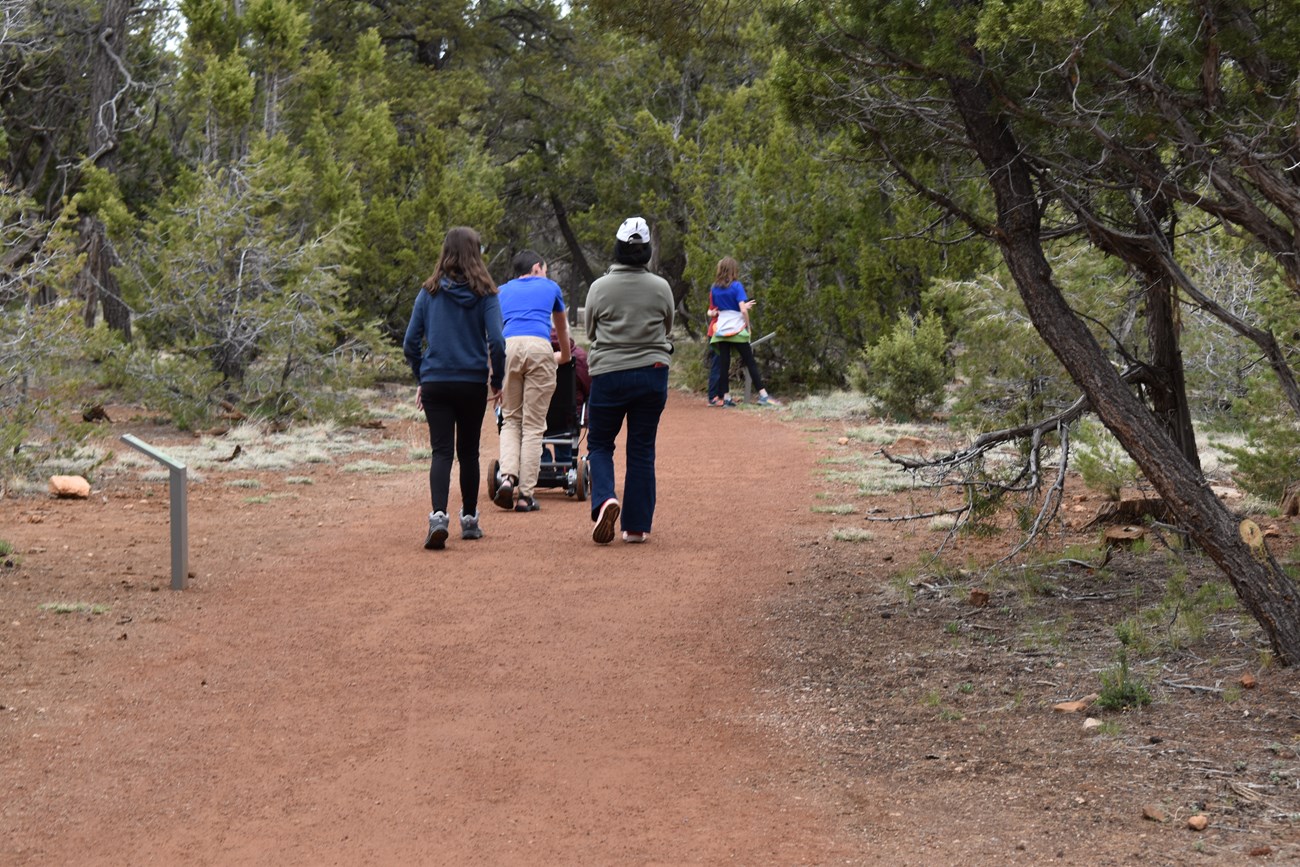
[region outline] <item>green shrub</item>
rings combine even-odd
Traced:
[[[41,307],[17,307],[0,315],[0,496],[7,490],[11,480],[30,477],[43,462],[71,453],[94,427],[66,411],[84,384],[86,367],[79,356],[87,334],[74,305],[53,305]]]
[[[712,357],[712,350],[707,342],[688,340],[679,340],[676,344],[670,369],[670,376],[675,387],[681,388],[693,392],[706,392]]]
[[[1274,503],[1281,499],[1290,484],[1300,478],[1300,424],[1270,382],[1239,403],[1237,413],[1247,424],[1245,445],[1238,447],[1224,445],[1223,449],[1235,465],[1234,479],[1246,492]]]
[[[866,391],[879,401],[882,411],[897,418],[916,419],[941,405],[947,378],[946,353],[948,345],[940,317],[932,312],[917,322],[905,314],[900,314],[892,329],[874,345],[864,351],[864,359],[868,368]]]
[[[1151,703],[1152,698],[1146,684],[1132,674],[1129,668],[1126,651],[1121,649],[1118,654],[1117,666],[1100,674],[1102,686],[1097,703],[1101,708],[1109,710],[1122,710],[1145,706]]]
[[[1078,425],[1074,439],[1073,464],[1089,488],[1103,494],[1111,500],[1119,500],[1123,488],[1134,484],[1143,477],[1136,465],[1110,433],[1099,423],[1089,420]]]

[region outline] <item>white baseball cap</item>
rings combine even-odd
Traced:
[[[651,239],[648,225],[644,219],[638,216],[626,219],[619,228],[616,236],[619,241],[626,243],[650,243]]]

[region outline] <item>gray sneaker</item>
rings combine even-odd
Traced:
[[[479,518],[477,512],[473,516],[467,515],[462,512],[460,515],[460,520],[462,539],[470,540],[482,538],[483,532],[479,524]]]
[[[449,519],[447,513],[440,511],[430,512],[429,519],[429,528],[424,545],[427,550],[439,550],[444,548],[448,533]]]

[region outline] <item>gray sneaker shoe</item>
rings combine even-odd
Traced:
[[[439,550],[444,548],[448,533],[449,519],[447,513],[439,511],[429,513],[429,528],[424,545],[427,550]]]
[[[479,518],[477,512],[473,516],[467,515],[462,512],[459,516],[460,520],[462,539],[481,539],[484,533],[479,525]]]

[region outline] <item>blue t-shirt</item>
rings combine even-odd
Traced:
[[[552,328],[552,313],[566,311],[562,291],[558,284],[548,278],[540,276],[522,276],[509,281],[498,288],[504,324],[504,337],[535,336],[549,341]]]
[[[748,299],[741,281],[737,280],[725,287],[713,286],[711,290],[713,305],[720,310],[740,311],[740,302]]]

